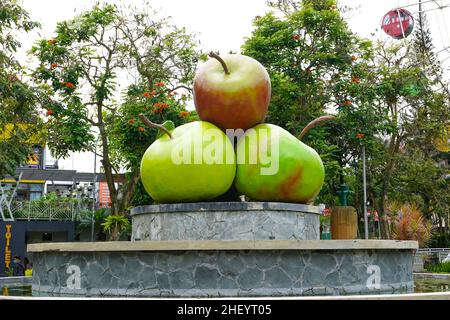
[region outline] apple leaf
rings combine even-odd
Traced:
[[[169,120],[167,120],[161,125],[165,128],[170,132],[174,130],[175,129],[175,125],[173,121]],[[159,131],[157,135],[156,139],[159,139],[161,137],[165,134],[163,131]]]

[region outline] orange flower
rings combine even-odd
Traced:
[[[146,92],[143,93],[143,96],[147,98],[150,98],[151,96],[151,94],[150,93],[146,91]]]
[[[359,84],[360,82],[360,78],[355,76],[352,77],[352,82],[356,84]]]
[[[165,83],[164,82],[158,82],[154,85],[157,86],[161,87],[165,86]]]
[[[357,139],[363,139],[365,136],[365,134],[361,133],[357,133],[356,136]]]
[[[158,92],[154,90],[150,93],[153,95],[156,95],[157,93]]]
[[[50,39],[49,41],[48,39],[48,44],[56,44],[57,42],[57,40],[55,39]]]
[[[47,116],[50,116],[54,114],[52,113],[54,113],[52,109],[48,109],[47,112]]]
[[[188,117],[189,116],[189,112],[185,111],[181,111],[180,114],[181,117]]]
[[[292,37],[292,39],[296,41],[300,40],[300,35],[296,34],[295,33]]]
[[[345,100],[344,102],[344,106],[352,106],[352,101],[350,100]]]
[[[128,122],[128,124],[132,125],[136,122],[135,121],[134,119],[130,119]]]
[[[140,126],[139,128],[138,126],[138,131],[141,132],[145,132],[145,128],[144,128]]]
[[[170,106],[168,104],[162,103],[155,103],[154,106],[160,109],[166,109]]]
[[[62,82],[61,85],[66,87],[70,89],[74,89],[75,87],[75,85],[73,83],[69,82]]]
[[[58,64],[56,63],[52,63],[51,65],[51,69],[54,69],[58,67]]]

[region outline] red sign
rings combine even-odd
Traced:
[[[109,189],[107,183],[108,182],[100,182],[99,185],[99,206],[102,208],[109,208],[111,202]]]

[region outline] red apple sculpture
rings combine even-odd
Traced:
[[[218,126],[223,130],[230,129],[247,129],[255,125],[263,122],[267,113],[271,95],[271,85],[270,78],[265,68],[256,60],[247,56],[235,54],[229,54],[222,57],[212,52],[208,55],[213,58],[204,63],[198,70],[194,79],[194,101],[197,112],[201,120],[210,122]]]

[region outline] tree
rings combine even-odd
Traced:
[[[447,185],[442,179],[442,170],[431,170],[436,164],[432,151],[432,141],[449,119],[448,101],[436,71],[431,74],[423,71],[423,62],[416,42],[408,40],[401,42],[388,41],[372,43],[351,33],[336,6],[336,1],[328,0],[280,1],[269,3],[282,14],[269,13],[254,20],[255,29],[242,48],[244,53],[256,58],[267,68],[272,80],[273,93],[267,121],[285,127],[294,134],[298,134],[303,126],[312,118],[329,113],[336,115],[336,120],[312,131],[305,141],[319,152],[324,162],[327,177],[325,185],[316,200],[331,205],[337,204],[337,192],[340,184],[347,182],[354,191],[348,202],[356,207],[361,218],[363,214],[361,152],[363,144],[367,153],[368,198],[384,219],[388,199],[415,202],[419,193],[423,196],[421,210],[430,216],[429,207],[436,213],[439,208],[446,208],[444,196],[437,196]],[[407,190],[413,186],[398,177],[406,174],[411,182],[420,177],[423,187],[438,182],[438,186],[424,193],[422,188],[416,187],[417,192],[401,198],[397,190]],[[414,176],[421,165],[429,175]],[[386,223],[383,232],[385,236],[390,237]],[[436,70],[438,65],[426,70]]]
[[[24,70],[21,66],[15,59],[13,55],[21,45],[15,37],[14,31],[18,30],[27,32],[38,26],[38,24],[30,20],[27,12],[14,0],[3,0],[0,4],[0,105],[1,109],[0,116],[0,178],[7,174],[14,175],[16,167],[23,163],[30,149],[27,140],[36,133],[39,129],[38,105],[39,101],[34,89],[24,80],[25,74]]]
[[[334,0],[324,0],[314,1],[287,1],[269,2],[273,9],[281,11],[281,16],[271,12],[262,17],[256,17],[254,21],[255,30],[242,47],[243,53],[251,56],[259,61],[268,69],[272,83],[272,97],[267,121],[284,127],[297,136],[303,127],[314,118],[329,113],[337,114],[336,120],[314,130],[306,137],[305,142],[317,150],[323,159],[327,175],[327,182],[317,200],[333,205],[337,202],[337,194],[340,184],[344,183],[346,167],[359,152],[361,138],[369,141],[376,129],[369,125],[379,123],[378,119],[382,116],[369,107],[375,95],[370,83],[368,61],[372,53],[371,42],[357,37],[349,29],[342,17]]]
[[[169,116],[176,116],[175,123],[183,119],[184,99],[173,99],[173,92],[180,90],[190,91],[188,85],[193,77],[199,55],[195,50],[196,43],[192,36],[183,29],[173,26],[168,19],[157,20],[153,18],[156,14],[134,8],[128,11],[112,5],[96,6],[89,11],[83,13],[70,20],[58,23],[55,37],[51,39],[42,39],[33,47],[32,52],[40,61],[40,65],[35,71],[34,76],[53,93],[52,103],[47,106],[50,112],[49,129],[52,143],[50,148],[56,157],[66,157],[69,151],[94,151],[95,134],[99,135],[101,149],[100,156],[111,198],[111,210],[113,215],[124,214],[139,180],[139,158],[155,137],[155,133],[145,129],[135,115],[139,110],[152,117],[155,109],[161,109],[161,115],[166,115],[166,109],[178,109]],[[127,172],[126,182],[119,185],[116,176],[124,168]],[[125,96],[124,103],[120,103],[120,91]],[[129,85],[122,83],[129,78]]]

